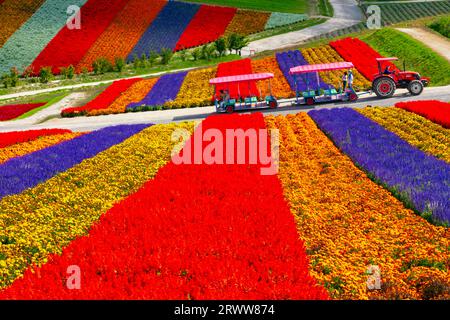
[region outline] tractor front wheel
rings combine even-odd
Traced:
[[[313,105],[314,105],[315,101],[313,98],[310,97],[306,99],[306,104],[310,106]]]
[[[375,80],[373,84],[373,91],[378,97],[383,98],[387,98],[392,97],[395,92],[396,88],[396,84],[395,84],[394,80],[389,77],[380,77]]]
[[[410,94],[414,96],[419,95],[421,94],[424,88],[423,84],[421,81],[417,80],[412,80],[408,85],[408,90],[410,93]]]
[[[277,101],[273,100],[269,102],[269,107],[272,109],[274,109],[278,107],[278,105]]]
[[[234,107],[230,105],[226,107],[226,113],[230,114],[234,112]]]
[[[349,94],[349,101],[354,102],[358,100],[358,95],[356,93],[352,92]]]

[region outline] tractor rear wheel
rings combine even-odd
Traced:
[[[353,102],[358,100],[358,95],[356,93],[352,92],[349,94],[349,101]]]
[[[417,80],[412,80],[408,85],[408,90],[410,93],[410,94],[414,96],[419,95],[421,94],[424,88],[423,84],[421,81]]]
[[[230,114],[234,112],[234,107],[230,105],[226,107],[226,113]]]
[[[313,98],[310,97],[306,99],[306,104],[310,106],[314,104],[315,102]]]
[[[387,98],[392,97],[395,92],[396,88],[396,85],[393,79],[389,77],[381,77],[376,79],[373,83],[373,88],[372,88],[376,95],[381,98]]]
[[[278,107],[278,105],[277,101],[275,101],[273,100],[269,102],[269,107],[272,109],[274,109]]]

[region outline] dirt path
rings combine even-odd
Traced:
[[[398,28],[396,29],[407,34],[420,41],[437,53],[444,57],[450,62],[450,40],[442,36],[440,36],[434,33],[422,28]]]
[[[300,30],[287,33],[251,42],[247,47],[242,50],[242,54],[247,56],[256,53],[268,50],[274,50],[286,48],[298,45],[316,36],[355,25],[363,20],[363,16],[362,12],[358,6],[356,0],[329,0],[334,10],[334,16],[321,24]]]

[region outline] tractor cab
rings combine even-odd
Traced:
[[[430,78],[421,77],[418,72],[410,71],[406,71],[406,65],[404,61],[403,66],[403,71],[399,70],[396,66],[392,64],[392,61],[396,61],[399,59],[395,57],[387,57],[385,58],[376,58],[376,61],[378,69],[378,73],[374,75],[372,83],[372,90],[378,97],[387,98],[392,96],[397,88],[401,88],[408,89],[411,95],[420,95],[425,87],[429,84]]]

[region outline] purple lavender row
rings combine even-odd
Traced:
[[[330,136],[337,146],[351,158],[358,165],[375,178],[375,180],[386,186],[392,193],[405,203],[407,207],[412,207],[426,218],[430,218],[434,222],[446,224],[450,223],[450,164],[436,158],[423,152],[409,144],[393,133],[385,129],[375,122],[365,117],[353,109],[344,108],[329,110],[314,110],[309,113],[312,118],[323,131]]]
[[[150,51],[160,52],[162,48],[174,49],[181,36],[199,9],[201,5],[188,3],[169,1],[161,11],[142,36],[129,55],[127,59],[128,62],[132,61],[134,56],[136,55],[140,58],[144,52],[148,57]]]
[[[57,174],[63,172],[80,163],[85,159],[93,157],[99,153],[121,142],[144,129],[150,125],[119,125],[98,130],[32,153],[24,156],[11,159],[0,166],[0,199],[6,196],[20,193],[27,189],[35,186],[51,178]]]
[[[289,70],[293,67],[309,64],[302,55],[300,51],[296,50],[276,54],[276,58],[279,66],[284,75],[288,82],[292,90],[297,91],[305,91],[309,89],[317,88],[317,77],[315,72],[306,73],[302,75],[297,75],[297,87],[295,84],[294,76],[289,74]],[[324,82],[320,76],[319,77],[320,89],[327,89],[331,86]],[[309,84],[308,86],[307,81]]]
[[[127,109],[133,109],[137,107],[144,106],[162,106],[167,102],[171,100],[175,100],[179,92],[183,82],[188,72],[180,72],[182,73],[167,74],[162,76],[155,84],[150,92],[139,102],[131,103],[127,106]]]

